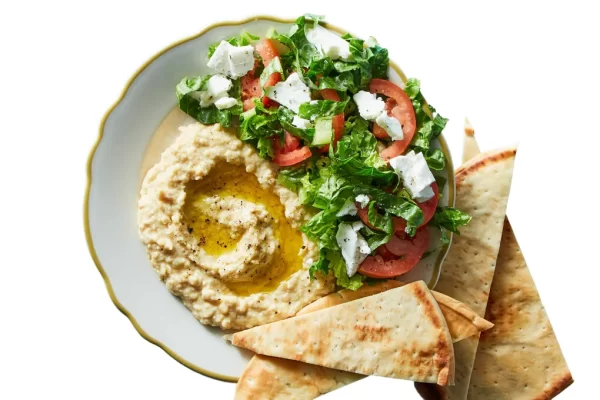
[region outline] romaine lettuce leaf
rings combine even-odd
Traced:
[[[310,102],[301,104],[300,106],[298,115],[303,118],[313,120],[318,117],[331,117],[343,113],[349,100],[348,97],[345,101],[321,100],[314,100]]]
[[[368,195],[378,208],[384,212],[403,218],[407,221],[406,231],[410,236],[414,236],[418,227],[423,223],[424,217],[423,213],[418,206],[414,203],[396,195],[388,193],[376,187],[364,185],[357,185],[353,187],[355,195],[364,194]]]
[[[304,140],[309,143],[311,143],[314,137],[315,129],[313,128],[302,129],[295,126],[292,123],[295,113],[289,109],[285,107],[279,107],[278,112],[278,118],[284,130]]]
[[[281,138],[283,135],[283,131],[277,117],[277,110],[271,111],[257,104],[256,107],[245,112],[240,115],[240,123],[238,132],[240,139],[253,145],[257,148],[261,157],[267,159],[272,158],[273,154],[272,141],[272,137]],[[255,103],[261,103],[258,99]]]
[[[471,221],[471,216],[464,212],[452,207],[443,207],[437,209],[434,215],[434,222],[438,227],[446,229],[457,234],[460,234],[458,227],[467,225]]]
[[[350,278],[347,273],[346,265],[340,252],[333,252],[329,257],[330,263],[330,267],[333,271],[338,286],[355,291],[359,289],[363,285],[363,281],[367,278],[364,276],[359,274],[355,274]]]
[[[200,91],[205,90],[205,85],[211,75],[201,77],[183,78],[176,87],[176,92],[179,108],[187,114],[202,123],[207,125],[217,123],[221,124],[224,128],[232,126],[233,118],[234,115],[238,115],[242,112],[241,91],[239,81],[233,81],[233,86],[228,95],[237,100],[237,104],[229,109],[219,110],[213,105],[204,108],[200,107],[199,95]]]
[[[364,182],[371,183],[375,183],[385,186],[391,185],[397,181],[397,176],[379,156],[377,149],[377,140],[368,129],[368,123],[363,119],[359,117],[353,117],[345,123],[345,132],[335,149],[330,148],[330,156],[335,167],[342,170],[349,175],[366,178]]]
[[[439,149],[430,149],[423,153],[425,159],[430,169],[439,171],[444,169],[446,165],[446,161],[444,153]]]
[[[430,142],[439,136],[445,127],[448,120],[439,115],[433,107],[426,104],[425,100],[420,91],[420,81],[411,77],[406,84],[404,90],[412,101],[417,123],[416,129],[416,133],[410,145],[424,152],[430,149]]]

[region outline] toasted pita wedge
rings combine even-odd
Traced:
[[[462,303],[450,297],[435,291],[431,291],[441,310],[450,332],[453,343],[491,328],[494,325],[479,316]],[[298,314],[299,315],[333,306],[369,296],[375,294],[381,293],[392,288],[399,287],[406,283],[394,280],[390,280],[371,286],[364,286],[356,291],[348,290],[344,289],[324,297],[310,304],[302,309]]]
[[[237,384],[235,399],[240,400],[256,399],[261,397],[273,400],[285,399],[312,400],[319,396],[363,378],[365,376],[345,371],[341,371],[295,361],[261,355],[255,355],[248,364]],[[491,328],[494,325],[481,318],[463,304],[445,295],[432,291],[434,297],[438,303],[447,323],[453,343],[484,330]],[[393,288],[403,286],[403,282],[391,280],[370,286],[366,285],[355,291],[345,289],[322,298],[303,308],[297,315],[304,314],[380,293]]]
[[[246,348],[260,354],[289,359],[365,375],[374,375],[447,385],[453,383],[454,358],[451,337],[439,306],[425,284],[420,281],[364,298],[236,333],[232,336],[232,344]]]
[[[492,400],[513,399],[551,399],[571,384],[573,380],[541,300],[518,243],[507,218],[504,223],[504,229],[485,317],[497,324],[492,330],[482,333],[477,351],[467,399],[488,399]],[[464,157],[474,157],[479,151],[474,135],[465,130]]]
[[[461,229],[461,234],[454,236],[453,243],[443,265],[436,290],[462,302],[480,316],[484,316],[493,277],[502,234],[502,229],[511,182],[516,150],[511,148],[478,155],[456,171],[456,207],[472,215],[471,223]],[[466,400],[479,337],[475,335],[455,344],[454,347],[456,360],[455,385],[450,387],[418,388],[420,392],[429,391],[437,392],[440,399]]]

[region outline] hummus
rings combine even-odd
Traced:
[[[217,125],[207,126],[195,123],[180,128],[181,134],[162,155],[160,161],[149,170],[143,182],[138,207],[138,223],[140,238],[145,245],[152,265],[171,292],[179,297],[201,323],[218,326],[224,329],[244,329],[293,316],[303,307],[334,290],[333,280],[324,278],[310,279],[308,269],[318,255],[317,247],[298,230],[310,216],[293,192],[277,184],[277,167],[268,161],[261,159],[251,146],[243,143],[233,134]]]

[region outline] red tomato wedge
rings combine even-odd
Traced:
[[[264,66],[267,67],[273,59],[279,56],[279,53],[273,41],[269,39],[264,39],[256,48],[263,61]],[[281,81],[281,73],[272,73],[267,79],[264,85],[266,87],[273,86],[277,83]],[[263,97],[262,100],[264,106],[268,108],[274,106],[279,106],[276,102],[266,97]]]
[[[288,153],[290,152],[298,149],[300,145],[300,143],[299,139],[288,132],[286,130],[285,135],[283,153]]]
[[[362,274],[374,278],[378,278],[382,279],[396,277],[409,271],[418,264],[422,256],[427,249],[429,244],[429,233],[427,228],[419,229],[413,239],[400,239],[395,236],[385,245],[387,251],[399,257],[398,259],[386,260],[380,255],[370,256],[365,259],[358,270]]]
[[[386,261],[398,258],[394,254],[387,249],[385,245],[380,245],[376,250],[377,254],[382,257],[385,261]]]
[[[293,136],[286,133],[286,142],[282,150],[278,137],[273,139],[273,145],[274,153],[273,162],[280,166],[289,166],[294,165],[303,161],[312,156],[312,154],[308,146],[304,146],[288,152],[285,151],[285,148],[288,144],[288,140],[291,142],[294,139],[288,139],[288,134],[292,138]]]
[[[435,195],[430,199],[421,203],[417,203],[418,207],[420,208],[423,213],[424,217],[424,222],[420,226],[426,225],[431,219],[435,213],[438,204],[439,198],[439,191],[437,183],[435,181],[430,185]],[[406,226],[406,220],[398,217],[394,217],[393,220],[395,232],[398,235],[404,235]]]
[[[332,122],[332,126],[334,133],[334,145],[340,139],[343,133],[344,125],[344,115],[343,113],[333,117]],[[336,90],[332,89],[323,89],[319,92],[324,100],[340,101],[340,98]],[[325,152],[329,151],[329,143],[320,148],[320,151]]]
[[[260,98],[262,94],[260,86],[260,81],[258,77],[254,77],[254,71],[252,70],[242,77],[240,81],[242,90],[241,97],[243,104],[243,110],[246,111],[251,109],[255,107],[253,100],[255,98]]]
[[[416,127],[416,119],[411,100],[408,96],[400,87],[389,81],[381,79],[373,79],[369,85],[369,89],[371,93],[381,94],[393,99],[397,105],[392,109],[391,114],[399,120],[403,129],[404,139],[396,141],[381,153],[381,157],[386,161],[404,152],[410,143],[414,135]]]
[[[268,66],[272,59],[280,55],[274,43],[271,39],[265,38],[255,47],[261,57],[263,61],[264,67]]]
[[[283,153],[275,154],[273,160],[277,165],[282,166],[289,166],[294,165],[303,161],[311,157],[312,154],[307,145],[303,147],[298,149],[284,154]]]

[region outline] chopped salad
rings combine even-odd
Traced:
[[[235,127],[241,140],[253,145],[260,155],[281,167],[278,178],[281,184],[297,192],[302,203],[319,211],[300,229],[319,245],[320,256],[310,268],[310,275],[334,273],[339,286],[356,290],[367,280],[396,277],[407,272],[429,253],[429,227],[441,230],[441,245],[449,242],[447,230],[459,234],[458,228],[470,222],[470,216],[453,207],[437,207],[446,180],[441,173],[446,167],[445,153],[431,144],[441,133],[447,122],[432,106],[425,103],[418,79],[409,79],[403,89],[388,79],[389,53],[372,38],[365,41],[347,34],[340,36],[321,25],[322,17],[307,15],[298,18],[287,34],[271,30],[264,39],[246,32],[210,46],[207,66],[216,72],[211,75],[184,78],[176,87],[179,108],[203,124],[219,123],[224,127]]]

